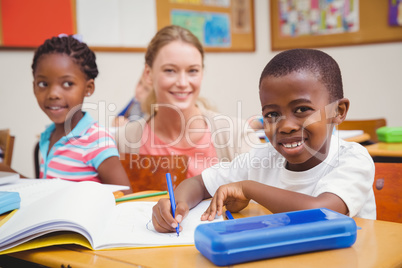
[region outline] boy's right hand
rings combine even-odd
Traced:
[[[153,208],[152,219],[153,225],[156,231],[163,233],[172,232],[176,232],[177,223],[179,225],[189,212],[189,208],[186,202],[177,202],[176,207],[176,214],[174,219],[172,215],[170,199],[164,198],[159,200],[157,204]],[[180,224],[180,231],[182,230],[182,226]]]

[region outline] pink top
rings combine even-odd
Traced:
[[[143,134],[141,142],[142,146],[140,148],[139,153],[149,155],[187,155],[189,158],[187,173],[187,178],[189,178],[201,174],[203,170],[219,162],[216,152],[215,148],[211,142],[211,131],[208,129],[200,140],[196,143],[194,147],[187,148],[183,148],[175,147],[173,141],[171,144],[167,144],[158,138],[155,134],[150,128],[149,124],[146,124]]]

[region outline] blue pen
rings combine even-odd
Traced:
[[[225,213],[228,220],[233,220],[234,218],[231,213],[230,211],[226,210]]]
[[[172,214],[175,219],[175,217],[176,205],[173,188],[172,184],[171,175],[170,173],[166,173],[166,178],[168,189],[171,204]],[[176,230],[177,236],[179,236],[179,223],[178,226],[177,225]]]

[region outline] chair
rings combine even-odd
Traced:
[[[373,188],[375,196],[377,208],[377,220],[391,221],[395,222],[402,223],[402,163],[375,163],[375,178]]]
[[[165,176],[167,172],[171,173],[173,188],[175,189],[181,181],[182,182],[187,176],[187,170],[188,156],[184,155],[143,155],[126,153],[128,154],[121,154],[120,160],[129,178],[133,192],[152,190],[166,191],[167,189],[166,177]]]
[[[15,137],[11,135],[10,134],[10,130],[8,129],[2,129],[4,130],[0,130],[0,147],[3,153],[3,161],[6,165],[11,166],[13,152]]]
[[[377,129],[383,126],[386,126],[386,119],[382,118],[378,118],[380,119],[360,120],[346,120],[340,124],[336,127],[339,130],[362,130],[370,135],[370,140],[375,143],[378,142],[378,138],[376,132]]]
[[[37,142],[34,149],[34,162],[35,174],[35,178],[39,178],[40,172],[40,151],[39,142]]]

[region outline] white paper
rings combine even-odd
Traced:
[[[58,179],[19,179],[19,175],[17,179],[13,179],[11,183],[5,184],[0,184],[0,191],[14,192],[18,192],[21,198],[21,202],[20,207],[22,208],[57,191],[64,189],[69,186],[78,183],[70,181]],[[107,184],[106,184],[100,184],[111,192],[130,189],[128,186]]]
[[[20,176],[20,175],[16,173],[0,171],[0,185],[3,185],[17,182],[19,180]]]
[[[188,216],[183,221],[181,225],[183,228],[178,237],[176,233],[160,233],[155,230],[152,223],[152,208],[157,202],[129,202],[121,204],[116,207],[115,213],[105,230],[103,234],[102,245],[97,246],[99,249],[111,247],[111,245],[116,244],[127,246],[150,246],[173,245],[194,245],[194,232],[196,227],[200,224],[208,223],[210,221],[201,221],[201,216],[209,206],[210,201],[203,201],[189,212]],[[217,217],[215,221],[223,220],[223,216]]]
[[[77,33],[83,35],[83,41],[90,46],[123,47],[146,47],[156,32],[157,31],[156,20],[156,8],[154,0],[86,0],[76,0]]]

